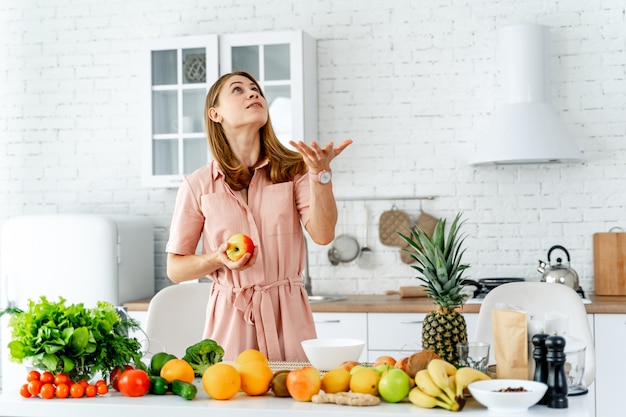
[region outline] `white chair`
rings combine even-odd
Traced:
[[[162,351],[173,354],[180,358],[185,354],[186,348],[202,340],[203,333],[206,317],[206,310],[212,283],[208,282],[195,282],[170,285],[162,289],[153,297],[148,306],[145,331],[150,343],[149,351],[153,354]]]
[[[540,282],[516,282],[501,285],[493,289],[485,296],[479,312],[476,335],[474,340],[490,342],[492,348],[490,354],[490,363],[494,363],[492,319],[492,312],[499,303],[518,307],[530,316],[534,316],[538,320],[544,320],[545,313],[557,312],[568,316],[568,334],[582,341],[586,345],[585,368],[582,382],[587,387],[593,383],[595,376],[595,353],[594,342],[589,324],[586,310],[579,294],[566,285]]]

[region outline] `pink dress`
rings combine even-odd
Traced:
[[[296,177],[294,181],[276,184],[271,183],[266,177],[267,161],[257,169],[249,186],[247,205],[239,192],[233,192],[226,183],[217,163],[213,161],[185,178],[178,192],[166,252],[184,255],[196,253],[197,244],[201,237],[202,253],[213,252],[234,233],[248,234],[259,248],[258,258],[252,267],[242,271],[232,271],[227,268],[220,268],[209,276],[213,283],[207,310],[204,338],[213,339],[225,349],[225,360],[234,360],[239,353],[250,348],[260,349],[271,361],[308,361],[299,342],[316,337],[315,326],[301,275],[306,258],[302,225],[309,221],[309,182],[307,175]]]

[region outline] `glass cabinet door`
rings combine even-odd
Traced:
[[[312,94],[316,89],[315,41],[303,32],[268,32],[253,34],[235,34],[222,36],[220,40],[220,74],[242,70],[252,74],[259,83],[265,94],[273,127],[279,139],[287,146],[290,140],[317,140],[317,121],[316,94]]]
[[[218,76],[217,35],[207,37],[164,40],[155,43],[150,49],[149,57],[150,75],[150,167],[144,178],[154,185],[177,186],[183,175],[188,174],[207,163],[208,159],[207,141],[204,132],[204,104],[207,91]]]

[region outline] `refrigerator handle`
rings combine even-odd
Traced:
[[[8,290],[9,285],[8,280],[9,282],[9,278],[6,274],[1,281],[2,281],[2,295],[3,301],[0,305],[3,309],[7,309],[16,307],[15,303],[9,298],[9,294]]]

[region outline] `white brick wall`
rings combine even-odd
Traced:
[[[471,2],[358,0],[272,1],[239,0],[235,5],[219,1],[99,1],[87,0],[38,2],[3,0],[0,15],[0,221],[19,214],[69,212],[124,213],[151,216],[157,228],[156,263],[157,288],[166,286],[164,247],[176,191],[140,187],[142,91],[140,48],[145,39],[200,34],[303,29],[318,39],[319,119],[320,142],[350,137],[356,141],[334,164],[336,193],[340,196],[436,195],[433,201],[368,201],[370,232],[369,242],[379,266],[373,270],[360,270],[354,263],[331,267],[326,258],[327,248],[310,245],[314,289],[319,292],[379,293],[415,282],[413,270],[401,262],[397,248],[385,247],[378,242],[378,217],[394,205],[416,217],[421,209],[451,219],[458,210],[465,211],[470,278],[513,275],[538,280],[537,263],[554,243],[567,247],[586,291],[593,292],[592,234],[616,226],[625,227],[626,115],[626,28],[622,1],[475,0]],[[552,100],[588,161],[577,165],[473,167],[466,163],[497,101],[496,29],[520,21],[551,26],[553,53],[551,61]],[[342,213],[338,233],[353,233],[363,242],[363,201],[338,203]]]

